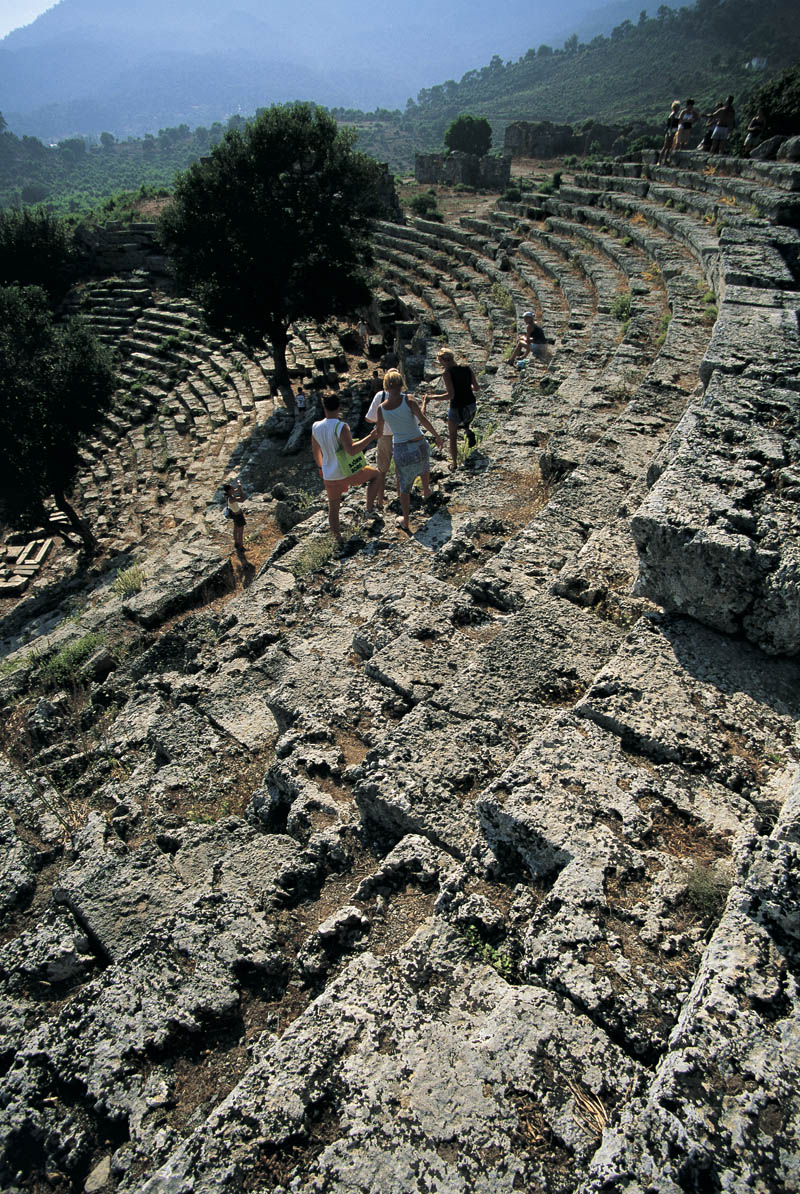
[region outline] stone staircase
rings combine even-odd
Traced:
[[[444,502],[426,510],[414,499],[415,536],[400,541],[351,494],[343,507],[354,538],[342,559],[327,556],[323,512],[295,525],[248,586],[225,603],[174,621],[174,605],[128,601],[127,617],[146,627],[170,619],[91,689],[97,742],[80,748],[55,723],[66,711],[25,710],[46,780],[68,772],[95,812],[60,859],[45,805],[8,768],[9,927],[2,974],[22,973],[3,1047],[14,1051],[12,1097],[0,1113],[12,1183],[27,1139],[46,1140],[47,1164],[122,1191],[325,1190],[437,1191],[791,1189],[797,1173],[797,884],[800,838],[797,516],[797,232],[776,218],[793,214],[791,180],[780,172],[708,176],[693,156],[653,180],[622,163],[456,226],[379,226],[375,248],[409,370],[430,381],[439,335],[471,361],[484,382],[480,447],[453,477],[438,477]],[[185,472],[190,494],[217,436],[259,410],[254,385],[223,386],[219,345],[183,339],[155,410],[174,395],[175,440],[198,445],[198,473]],[[166,576],[179,591],[220,565],[200,526],[148,570],[154,591]],[[515,328],[511,309],[536,311],[554,345],[549,363],[511,372],[502,362]],[[30,1028],[36,980],[74,952],[65,1000]],[[180,303],[150,306],[134,351],[158,361],[159,308],[177,324]],[[743,196],[758,211],[722,228],[714,204]],[[52,851],[54,873],[38,876],[31,832]],[[80,1091],[82,1148],[68,1154],[77,1114],[62,1090]],[[132,459],[97,482],[112,491],[140,467]],[[100,601],[83,625],[114,628],[116,613]],[[168,445],[165,414],[163,448],[139,441],[141,474]],[[259,765],[237,789],[234,778],[255,753]],[[305,360],[324,358],[309,329]],[[125,437],[111,426],[106,452]]]

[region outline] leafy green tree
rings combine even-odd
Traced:
[[[362,270],[372,261],[369,240],[372,217],[381,212],[377,164],[353,149],[355,133],[338,127],[327,111],[301,103],[269,108],[250,124],[230,130],[208,158],[195,164],[177,180],[174,200],[162,216],[162,237],[181,279],[195,292],[212,321],[259,344],[266,334],[273,348],[276,385],[288,387],[286,351],[289,325],[301,318],[322,318],[363,305],[370,295]],[[287,388],[286,401],[293,401]]]
[[[7,209],[0,211],[0,285],[41,286],[52,300],[60,298],[66,290],[69,277],[69,268],[74,256],[73,237],[67,225],[62,221],[40,209],[30,210]]]
[[[462,114],[452,121],[444,135],[444,144],[449,150],[475,154],[481,156],[485,155],[491,146],[492,138],[492,131],[488,120],[484,117],[477,117],[467,114]]]
[[[54,324],[47,296],[40,287],[0,287],[0,515],[8,525],[29,529],[45,522],[45,504],[50,497],[66,516],[89,556],[96,548],[96,540],[89,527],[80,518],[68,499],[78,466],[80,444],[109,405],[116,381],[111,355],[83,322],[74,318],[61,325]]]

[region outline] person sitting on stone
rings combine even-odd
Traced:
[[[733,96],[729,95],[722,106],[718,107],[711,115],[713,122],[710,153],[719,154],[725,151],[728,138],[736,123],[736,118],[733,106]]]
[[[513,352],[509,360],[509,365],[515,365],[520,360],[530,357],[544,358],[546,348],[546,339],[543,329],[537,324],[531,311],[527,311],[523,314],[524,330],[519,336]]]
[[[403,392],[403,379],[399,371],[391,369],[384,376],[384,399],[379,405],[377,411],[377,434],[383,437],[385,428],[391,432],[393,456],[402,515],[397,521],[400,529],[410,535],[410,492],[417,477],[421,478],[423,497],[430,497],[430,453],[427,439],[421,434],[420,425],[433,434],[437,446],[441,449],[443,441],[415,400]]]
[[[760,144],[766,131],[767,125],[766,115],[763,108],[759,107],[747,126],[746,135],[744,143],[744,150],[747,155]]]
[[[381,476],[377,469],[365,464],[354,473],[348,472],[348,458],[357,456],[378,436],[374,429],[366,436],[354,443],[349,426],[342,420],[339,394],[332,393],[323,395],[322,400],[324,417],[312,425],[312,453],[323,480],[328,501],[328,520],[331,533],[338,543],[342,542],[339,512],[342,497],[350,487],[366,484],[366,510],[371,513]]]

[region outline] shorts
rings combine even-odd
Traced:
[[[391,434],[384,434],[378,438],[377,445],[376,465],[379,471],[384,474],[388,473],[393,457],[393,438]]]
[[[418,441],[396,443],[392,446],[399,493],[410,493],[416,478],[430,471],[430,455],[428,441],[424,438]]]
[[[712,135],[712,140],[726,141],[728,137],[730,130],[727,126],[717,125],[713,128]]]
[[[246,524],[246,519],[243,513],[239,512],[241,513],[232,514],[232,520],[235,527],[244,527]]]
[[[473,403],[463,407],[458,407],[450,406],[447,413],[447,419],[455,424],[458,429],[460,427],[467,428],[474,418],[477,410],[477,404]]]

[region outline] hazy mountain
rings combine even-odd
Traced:
[[[601,8],[586,0],[565,0],[558,6],[533,5],[530,0],[497,0],[491,9],[469,5],[463,0],[440,0],[434,7],[412,0],[367,4],[344,0],[334,7],[326,0],[296,0],[291,4],[237,0],[224,7],[216,0],[64,0],[0,42],[0,108],[13,130],[50,140],[108,130],[118,136],[138,135],[180,123],[207,124],[236,112],[251,113],[258,107],[303,97],[329,106],[402,108],[419,90],[484,65],[495,55],[515,60],[542,42],[558,45],[574,31],[588,38],[640,13],[641,0],[621,0]]]

